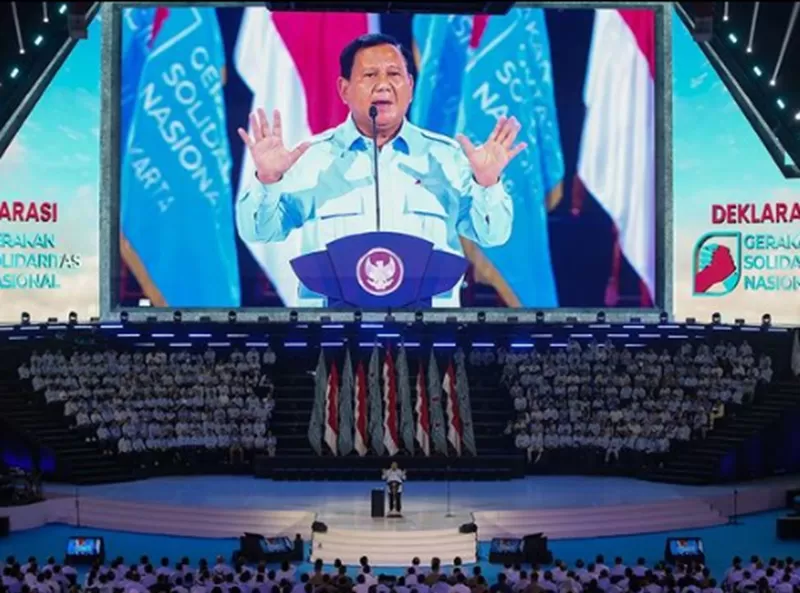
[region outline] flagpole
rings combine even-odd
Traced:
[[[446,512],[445,517],[450,518],[454,516],[451,510],[451,495],[450,472],[450,466],[448,465],[446,469]]]

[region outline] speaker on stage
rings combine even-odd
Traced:
[[[385,515],[385,494],[383,488],[379,489],[373,489],[371,492],[371,518],[383,518]]]

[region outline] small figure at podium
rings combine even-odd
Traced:
[[[402,491],[403,483],[406,478],[406,474],[404,470],[399,469],[398,464],[394,461],[390,468],[382,471],[382,476],[387,486],[389,501],[389,510],[388,517],[400,517],[402,508]]]

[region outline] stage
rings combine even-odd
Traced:
[[[237,538],[246,531],[270,535],[301,535],[312,542],[312,556],[329,562],[338,557],[350,564],[366,552],[376,566],[406,565],[413,556],[437,556],[449,563],[455,555],[474,560],[477,542],[499,537],[517,537],[540,532],[555,540],[680,531],[723,525],[734,511],[734,488],[738,489],[737,513],[746,514],[784,507],[786,489],[800,485],[800,479],[778,479],[739,485],[700,487],[645,482],[623,478],[585,477],[534,477],[502,483],[452,482],[449,509],[446,483],[408,481],[404,489],[403,519],[371,519],[370,514],[370,489],[381,486],[381,482],[273,482],[247,477],[209,476],[164,478],[136,482],[76,488],[71,486],[46,485],[46,502],[0,511],[11,516],[12,532],[56,522],[97,529],[204,538]],[[325,522],[329,532],[312,537],[311,526],[314,521]],[[478,534],[460,534],[458,527],[474,520]]]

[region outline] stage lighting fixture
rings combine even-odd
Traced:
[[[511,316],[508,316],[506,320],[508,324],[518,324],[519,322],[519,317],[515,315]]]
[[[566,323],[574,324],[578,323],[578,318],[575,316],[568,316],[566,319]]]
[[[56,317],[48,317],[47,322],[47,324],[57,324],[58,322],[58,318]]]
[[[173,321],[176,323],[181,323],[182,321],[182,312],[178,310],[173,312]]]
[[[420,310],[416,310],[414,318],[416,323],[422,323],[424,320],[424,313]]]
[[[479,311],[477,315],[477,321],[480,323],[485,323],[486,321],[486,315],[485,311]]]
[[[234,311],[229,311],[228,316],[228,322],[231,323],[236,323],[237,319],[237,313]]]
[[[298,313],[296,310],[292,310],[291,309],[289,318],[291,323],[297,323],[298,321]]]
[[[769,313],[765,313],[762,317],[762,326],[767,327],[771,326],[771,316]]]
[[[73,325],[77,323],[78,321],[78,314],[74,311],[70,311],[68,315],[68,320],[69,324]]]
[[[597,314],[596,318],[598,323],[605,323],[606,321],[606,313],[603,311],[599,311]]]
[[[154,315],[152,315],[146,317],[146,322],[149,323],[153,324],[158,323],[158,317]]]
[[[119,318],[120,322],[125,323],[127,323],[129,319],[129,313],[126,311],[122,311],[120,314]]]
[[[712,314],[712,323],[713,325],[717,325],[721,324],[722,318],[720,313],[716,312]]]
[[[457,316],[447,316],[445,320],[446,323],[449,324],[454,324],[458,323],[458,319]]]
[[[21,317],[21,324],[27,326],[25,325],[30,325],[30,316],[28,312],[22,312]]]
[[[363,315],[361,310],[356,310],[354,313],[354,320],[356,323],[360,323],[362,321]]]
[[[662,311],[659,315],[659,322],[663,324],[668,323],[669,319],[669,315],[666,311]]]
[[[329,324],[333,321],[330,315],[322,315],[320,318],[320,323],[325,324]]]
[[[685,323],[688,325],[693,325],[697,323],[697,321],[695,317],[688,317],[685,319]]]
[[[266,324],[270,323],[270,319],[269,316],[264,316],[266,315],[262,316],[259,316],[257,320],[259,322],[257,323]]]
[[[202,323],[210,323],[211,321],[211,317],[208,315],[203,315],[199,317],[199,321]]]
[[[537,324],[543,324],[545,321],[545,315],[543,311],[536,311],[535,315],[535,319]]]
[[[746,321],[744,318],[736,318],[735,321],[735,325],[740,327],[745,325]]]

